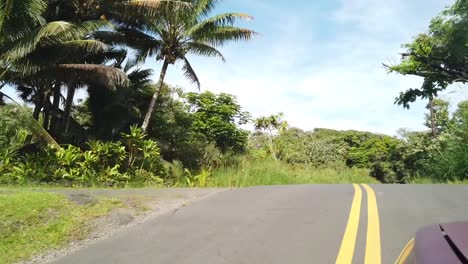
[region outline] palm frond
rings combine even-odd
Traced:
[[[183,62],[184,60],[184,64],[182,68],[185,77],[193,83],[196,84],[198,89],[200,90],[201,85],[199,79],[196,74],[193,68],[187,58],[184,57]]]
[[[47,5],[47,1],[43,0],[2,0],[0,3],[0,39],[12,40],[31,30],[38,25],[44,23],[44,20],[42,16],[46,9]]]
[[[210,57],[219,57],[223,62],[227,61],[223,55],[220,51],[215,48],[203,43],[197,42],[189,42],[185,44],[188,46],[188,51],[194,54],[199,55]]]
[[[209,32],[213,31],[220,27],[233,26],[235,22],[241,20],[246,21],[251,20],[254,18],[248,14],[238,13],[224,13],[207,19],[198,23],[191,28],[187,30],[187,34],[195,37],[199,34],[205,34]]]
[[[221,1],[222,0],[196,0],[194,5],[194,13],[195,17],[206,16],[204,17],[208,16]]]
[[[129,28],[137,28],[142,29],[144,25],[150,23],[159,18],[161,14],[165,13],[174,12],[177,10],[182,9],[186,10],[191,7],[191,4],[185,1],[169,0],[125,0],[121,1],[109,0],[103,0],[101,3],[102,7],[101,8],[107,12],[104,12],[104,16],[115,24],[121,26]]]
[[[223,27],[219,27],[215,30],[207,32],[204,34],[200,34],[196,37],[198,41],[203,41],[209,43],[214,46],[222,46],[227,42],[236,41],[234,42],[241,41],[246,41],[250,40],[259,35],[258,33],[249,29],[227,26]]]
[[[159,50],[161,46],[161,41],[153,37],[138,30],[122,28],[120,28],[115,31],[98,31],[93,34],[94,38],[109,44],[112,45],[121,45],[129,47],[141,52],[147,52],[148,56],[152,56],[156,55]]]
[[[8,65],[4,65],[3,67],[0,67],[0,81],[2,81],[5,75],[8,74],[8,73],[10,70],[11,65],[10,64],[6,64]],[[0,86],[0,90],[2,87],[3,86]]]
[[[128,74],[128,77],[132,85],[137,86],[142,86],[150,83],[151,81],[151,77],[153,73],[153,71],[149,69],[137,69]]]
[[[55,45],[38,48],[23,58],[16,60],[15,64],[18,66],[26,64],[34,65],[38,70],[61,63],[72,63],[83,62],[85,59],[95,55],[103,55],[109,50],[109,46],[102,42],[95,40],[74,40],[72,41],[66,41]]]
[[[108,87],[124,86],[128,86],[130,81],[125,73],[119,69],[103,65],[89,64],[61,64],[57,66],[55,71],[59,74],[64,78],[87,83],[94,83]]]
[[[22,120],[24,125],[40,143],[47,144],[48,144],[58,149],[62,148],[60,146],[55,140],[42,126],[32,115],[28,114],[26,120]],[[2,97],[6,97],[7,98],[17,105],[22,106],[12,98],[4,93],[0,92],[0,96]]]
[[[95,54],[91,54],[93,55],[86,58],[86,62],[90,64],[106,64],[106,66],[109,62],[113,62],[113,66],[117,68],[120,68],[119,64],[123,63],[123,62],[127,56],[128,55],[127,50],[120,48],[112,48],[108,50],[107,51]]]
[[[12,61],[19,58],[23,57],[33,51],[37,46],[39,42],[43,39],[51,36],[55,36],[60,33],[70,30],[74,26],[70,22],[58,21],[46,24],[40,27],[25,35],[19,39],[9,42],[3,43],[3,49],[1,50],[3,54],[0,58],[7,61]]]
[[[131,71],[130,70],[138,66],[139,65],[137,60],[134,58],[128,58],[128,59],[124,67],[123,66],[123,71],[127,73]]]
[[[87,39],[89,40],[76,40],[66,41],[57,46],[58,48],[65,49],[75,52],[78,50],[80,50],[88,54],[95,54],[105,52],[109,50],[109,46],[106,44],[102,42],[95,40],[91,40]]]
[[[21,38],[10,43],[5,43],[6,49],[0,50],[3,54],[0,58],[7,61],[12,61],[21,58],[34,51],[39,45],[44,46],[49,46],[67,41],[82,39],[92,32],[103,27],[109,26],[109,22],[97,21],[88,21],[77,25],[63,21],[55,21],[44,25],[27,34]]]

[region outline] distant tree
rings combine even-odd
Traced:
[[[443,132],[448,126],[450,121],[449,110],[449,102],[441,99],[432,99],[429,103],[426,108],[431,112],[425,115],[426,122],[425,123],[426,126],[431,129],[432,136],[435,137]]]
[[[453,126],[454,134],[463,141],[468,142],[468,101],[463,101],[458,104],[458,109],[454,112],[452,120]]]
[[[458,104],[458,109],[455,111],[454,116],[454,121],[459,124],[464,124],[468,125],[468,101],[463,101]]]
[[[228,151],[241,152],[245,150],[249,133],[239,128],[239,125],[243,125],[249,122],[250,116],[248,112],[244,112],[234,96],[222,93],[217,95],[210,92],[205,92],[201,94],[191,93],[186,94],[186,99],[189,106],[189,111],[192,115],[193,121],[193,130],[204,135],[210,141],[214,142],[218,148],[224,152]]]
[[[206,147],[210,143],[206,137],[202,134],[197,132],[194,126],[194,116],[189,111],[191,106],[185,102],[185,94],[181,88],[172,87],[165,85],[157,102],[156,108],[152,116],[151,124],[148,128],[148,135],[152,138],[158,141],[161,148],[161,153],[164,159],[168,161],[181,161],[186,168],[195,169],[199,169],[202,157]],[[149,100],[157,87],[155,86],[147,96],[146,105],[142,108],[142,112],[146,111]]]
[[[264,117],[260,117],[254,120],[255,129],[258,131],[266,134],[268,139],[268,144],[270,153],[274,159],[278,159],[278,154],[275,149],[274,142],[274,136],[279,133],[287,129],[289,124],[284,120],[284,113],[280,113],[276,115],[272,115]]]

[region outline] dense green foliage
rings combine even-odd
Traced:
[[[7,148],[8,152],[3,153],[2,160],[0,164],[0,184],[21,184],[28,183],[39,184],[44,183],[61,184],[69,186],[74,185],[81,185],[85,186],[94,185],[121,186],[130,182],[143,184],[148,183],[162,183],[161,177],[165,174],[161,160],[159,148],[154,141],[145,139],[145,135],[137,128],[133,127],[129,134],[122,134],[122,141],[112,142],[89,141],[85,150],[71,145],[65,148],[57,149],[50,148],[33,150],[16,151],[12,148]]]
[[[42,125],[61,144],[82,144],[91,138],[114,140],[132,125],[141,125],[146,132],[162,88],[167,66],[181,59],[185,64],[184,69],[186,76],[200,86],[200,82],[185,55],[189,53],[197,55],[223,57],[217,48],[231,41],[250,40],[256,33],[248,29],[235,27],[236,20],[251,19],[247,14],[231,13],[208,16],[219,2],[214,0],[155,1],[101,0],[10,0],[0,6],[0,90],[7,84],[16,88],[24,101],[34,106],[33,117],[37,120],[41,119]],[[78,89],[86,89],[89,96],[89,103],[93,125],[86,135],[82,125],[73,118],[72,111],[75,104],[75,94]],[[141,62],[147,59],[162,60],[164,65],[160,80],[156,87],[148,88],[151,71],[138,68],[136,61]],[[132,95],[134,101],[128,101],[126,95]]]
[[[226,94],[222,94],[216,95],[210,92],[206,92],[201,94],[189,93],[187,96],[187,101],[189,105],[190,112],[192,113],[194,130],[197,133],[203,134],[208,140],[213,142],[220,150],[224,152],[228,151],[241,152],[245,150],[245,146],[247,142],[248,133],[239,129],[237,125],[242,125],[248,123],[249,113],[241,111],[241,106],[237,104],[233,96]]]
[[[411,158],[415,164],[416,172],[421,175],[428,177],[437,182],[462,181],[467,178],[468,164],[468,139],[465,134],[467,130],[466,101],[461,103],[455,113],[450,118],[449,103],[437,98],[438,94],[446,89],[451,83],[467,83],[468,69],[467,61],[468,53],[468,37],[467,33],[468,13],[468,0],[457,0],[453,5],[447,8],[431,21],[428,31],[417,36],[412,43],[403,45],[406,51],[402,54],[402,62],[397,65],[389,66],[390,71],[405,75],[413,75],[425,78],[420,89],[410,89],[402,94],[396,99],[397,103],[407,108],[419,98],[428,99],[429,103],[427,107],[430,113],[426,117],[426,124],[431,130],[431,136],[421,133],[406,133],[404,141],[412,147],[412,153]]]
[[[339,169],[344,167],[370,169],[372,176],[381,181],[390,183],[403,182],[405,177],[409,176],[409,172],[405,171],[399,171],[399,167],[403,166],[403,160],[402,156],[405,149],[404,142],[398,139],[388,136],[356,131],[339,131],[324,129],[317,129],[312,132],[308,132],[293,128],[283,131],[274,138],[273,143],[278,159],[291,165],[306,166],[316,168],[335,168]],[[262,145],[264,135],[258,134],[254,136],[256,152],[257,156],[266,158],[271,148],[268,143]]]
[[[0,183],[6,184],[39,183],[47,183],[71,185],[96,185],[119,186],[130,184],[173,184],[186,183],[186,178],[190,178],[192,174],[185,174],[186,168],[195,172],[218,167],[234,155],[244,153],[247,149],[248,133],[237,126],[248,121],[248,113],[244,112],[233,96],[225,94],[216,95],[209,92],[198,94],[191,93],[185,94],[179,89],[173,89],[166,86],[158,106],[154,121],[148,136],[136,127],[131,127],[128,132],[121,133],[117,140],[107,141],[91,140],[78,146],[70,145],[61,149],[45,148],[30,143],[34,143],[26,129],[15,130],[21,127],[20,123],[17,112],[23,113],[23,118],[30,113],[27,108],[14,106],[9,104],[1,108],[0,123],[3,135],[1,145],[5,146],[2,163],[0,163]],[[88,100],[78,106],[74,114],[77,120],[90,121],[91,113]],[[182,175],[176,175],[177,167],[181,167]],[[89,130],[94,129],[90,125]]]
[[[433,141],[436,151],[432,152],[433,154],[429,156],[426,169],[426,175],[431,177],[440,182],[455,181],[462,181],[468,179],[468,101],[464,101],[458,105],[458,108],[442,134],[438,138]]]
[[[391,71],[425,77],[423,87],[405,92],[396,101],[407,107],[419,97],[429,99],[428,112],[425,122],[432,132],[402,132],[400,138],[367,132],[318,129],[307,131],[289,127],[283,113],[252,119],[231,94],[187,93],[182,89],[169,86],[164,81],[169,66],[181,61],[184,75],[200,89],[200,81],[187,58],[187,54],[224,58],[218,48],[232,41],[251,40],[256,34],[253,30],[235,26],[239,20],[249,20],[251,16],[240,13],[227,13],[211,16],[219,0],[149,1],[107,0],[7,0],[7,4],[0,4],[0,90],[7,85],[16,89],[25,106],[18,105],[0,91],[0,184],[56,184],[70,186],[118,186],[156,184],[171,186],[242,186],[264,184],[359,182],[407,183],[427,178],[440,182],[461,182],[468,177],[468,102],[461,102],[455,113],[451,113],[449,103],[437,98],[437,94],[453,82],[466,82],[466,43],[467,1],[460,0],[432,21],[429,32],[418,36],[413,43],[407,45],[401,64],[390,67]],[[153,70],[140,68],[140,63],[150,59],[163,63],[158,83],[152,82]],[[85,89],[86,99],[75,100],[77,89]],[[246,124],[254,125],[255,131],[241,129]]]
[[[390,71],[399,73],[405,75],[413,75],[425,78],[421,89],[410,89],[400,95],[397,99],[397,103],[409,107],[410,103],[415,102],[418,98],[431,99],[437,97],[438,93],[446,89],[450,83],[466,83],[468,80],[468,36],[467,32],[468,24],[468,1],[464,0],[457,0],[453,5],[445,10],[439,15],[431,21],[428,31],[417,36],[412,43],[404,45],[405,50],[400,64],[389,67]]]
[[[436,182],[459,182],[468,178],[467,142],[468,138],[468,103],[463,101],[452,115],[447,113],[448,103],[438,99],[438,134],[435,139],[430,132],[409,132],[402,130],[399,137],[356,131],[338,131],[327,129],[308,131],[288,127],[286,121],[277,122],[276,128],[264,129],[269,126],[257,126],[257,130],[250,135],[238,126],[248,121],[249,114],[244,112],[233,96],[206,92],[201,94],[185,93],[179,89],[166,86],[161,98],[148,136],[135,126],[112,141],[89,141],[79,148],[71,145],[62,149],[22,147],[29,142],[34,142],[34,138],[11,114],[27,116],[29,110],[8,105],[2,107],[0,122],[2,133],[0,145],[4,146],[0,166],[1,182],[6,184],[45,183],[88,186],[93,185],[116,186],[154,184],[201,186],[226,186],[229,182],[236,186],[249,184],[301,183],[330,182],[319,176],[318,172],[336,173],[330,178],[342,182],[346,181],[367,182],[372,178],[385,183],[401,183],[412,182],[421,178],[429,178]],[[77,117],[90,112],[85,101],[76,113]],[[345,176],[360,172],[361,176]],[[265,179],[259,179],[263,169]],[[272,118],[265,117],[256,120],[268,120]],[[284,178],[289,173],[292,178]]]

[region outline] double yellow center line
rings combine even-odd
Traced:
[[[375,193],[370,186],[363,184],[362,186],[365,190],[367,194],[368,221],[366,241],[365,264],[381,264],[380,224],[377,203]],[[359,185],[355,184],[354,185],[355,192],[347,225],[338,256],[336,260],[336,264],[345,264],[352,263],[358,231],[361,208],[362,200],[362,191]]]

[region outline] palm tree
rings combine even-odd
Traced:
[[[162,9],[158,20],[148,24],[144,31],[126,28],[119,28],[116,32],[102,31],[95,34],[96,38],[108,43],[128,45],[138,51],[137,56],[143,59],[150,57],[163,61],[158,83],[159,87],[154,93],[141,128],[146,132],[158,99],[161,93],[168,67],[179,61],[183,62],[183,70],[186,77],[200,88],[200,81],[187,57],[188,54],[220,58],[225,61],[224,56],[217,48],[231,41],[251,40],[256,34],[253,30],[233,26],[237,20],[251,20],[251,16],[240,13],[227,13],[209,17],[219,0],[191,0],[192,10],[178,10]]]
[[[45,11],[47,6],[46,0],[3,0],[0,4],[0,90],[7,84],[3,80],[5,75],[9,74],[12,62],[11,54],[7,53],[8,49],[12,49],[16,45],[20,45],[27,49],[34,45],[34,38],[26,37],[36,28],[45,22],[42,15]],[[41,142],[45,142],[58,148],[61,148],[57,143],[32,116],[25,120],[26,124],[33,133]],[[0,91],[0,105],[5,97],[8,98],[16,104],[19,105],[15,100]]]
[[[57,125],[60,114],[66,131],[68,127],[75,90],[80,87],[95,86],[110,88],[127,84],[129,79],[121,70],[104,65],[105,61],[93,62],[95,57],[108,53],[109,47],[101,42],[86,38],[92,32],[102,28],[111,29],[116,26],[122,28],[143,30],[150,21],[158,20],[161,12],[169,13],[175,10],[184,10],[191,5],[184,1],[160,0],[5,0],[0,5],[0,90],[8,82],[13,83],[23,89],[23,95],[35,103],[35,118],[38,114],[43,107],[45,112],[44,124],[54,130],[61,130]],[[60,110],[60,103],[64,97],[60,92],[63,87],[67,87],[64,110]],[[52,97],[54,102],[49,102]]]
[[[147,93],[148,89],[151,89],[151,79],[152,71],[148,69],[144,69],[140,68],[136,61],[129,59],[125,55],[115,61],[114,67],[122,69],[127,75],[130,81],[129,85],[120,89],[110,90],[99,86],[98,84],[88,85],[88,91],[89,97],[85,103],[88,110],[91,116],[91,121],[90,132],[98,139],[109,140],[119,136],[122,132],[126,132],[133,125],[138,124],[141,117],[141,110],[148,105],[141,103],[146,101],[138,99],[145,96],[150,97],[152,93]]]
[[[44,21],[42,15],[46,9],[47,4],[45,0],[5,0],[0,3],[0,80],[7,73],[11,62],[3,58],[5,55],[5,49],[12,46],[15,42],[39,25]],[[4,87],[6,83],[0,83],[0,89]]]
[[[37,80],[45,80],[41,83],[51,84],[55,83],[53,96],[54,100],[53,107],[52,124],[57,124],[61,96],[60,91],[63,83],[68,88],[63,115],[62,130],[68,131],[71,109],[76,89],[91,83],[97,82],[103,86],[111,88],[128,83],[128,78],[120,69],[93,62],[93,57],[107,52],[110,48],[105,44],[95,40],[84,39],[87,35],[100,28],[108,26],[108,22],[102,21],[89,21],[76,25],[68,22],[56,21],[41,26],[37,31],[34,49],[25,52],[21,45],[14,46],[5,53],[10,54],[7,58],[11,61],[10,72],[14,72],[15,80],[31,86],[27,81],[33,81],[33,86],[37,86]],[[50,32],[55,32],[45,36],[41,36],[41,32]],[[52,125],[53,130],[58,130],[58,126]]]
[[[52,105],[53,113],[51,123],[56,124],[61,98],[60,90],[64,83],[68,88],[63,115],[65,131],[67,130],[70,118],[70,113],[76,88],[90,82],[99,82],[111,87],[128,83],[128,78],[121,70],[101,64],[93,64],[89,61],[90,56],[106,52],[110,48],[105,44],[95,40],[84,39],[98,29],[112,26],[109,22],[104,19],[95,21],[87,21],[75,24],[63,21],[54,21],[47,23],[43,17],[47,6],[46,0],[8,0],[5,5],[0,4],[0,79],[3,83],[1,87],[7,82],[25,87],[30,86],[36,93],[37,97],[44,97],[39,91],[50,90],[50,87],[44,87],[45,84],[54,85],[52,89],[54,101]],[[46,93],[46,98],[36,98],[36,110],[42,108],[41,104],[49,101],[50,93]],[[51,127],[58,129],[55,125]],[[25,17],[25,22],[21,19]]]
[[[66,85],[68,89],[63,116],[65,119],[65,132],[67,132],[75,90],[80,87],[93,86],[104,87],[108,89],[128,83],[128,78],[122,74],[123,72],[112,67],[108,67],[100,64],[106,64],[106,61],[114,59],[112,57],[93,62],[80,60],[72,62],[68,59],[70,55],[76,58],[81,58],[85,57],[94,59],[99,52],[105,52],[109,48],[98,41],[89,39],[83,40],[82,38],[98,28],[112,28],[116,26],[130,28],[143,28],[147,21],[154,20],[158,15],[162,9],[166,10],[183,9],[189,5],[183,2],[170,0],[55,0],[49,0],[49,6],[46,18],[47,21],[56,21],[65,20],[70,21],[77,25],[86,25],[86,29],[90,29],[83,35],[78,38],[67,57],[67,70],[71,71],[71,75],[64,72],[66,78],[60,78],[56,84],[53,108],[57,110],[59,104],[61,81],[65,79],[69,81]],[[52,116],[52,124],[56,123],[57,115]],[[76,48],[84,50],[84,52],[75,52]],[[87,25],[99,25],[95,28],[91,28]],[[111,83],[103,83],[103,81],[114,81]],[[95,80],[102,79],[97,85]]]
[[[136,28],[143,29],[147,22],[153,20],[159,16],[161,10],[165,9],[169,10],[182,9],[186,9],[191,5],[181,0],[49,0],[49,5],[47,17],[48,22],[57,20],[68,21],[75,23],[80,23],[84,21],[106,19],[114,25],[129,28]]]

